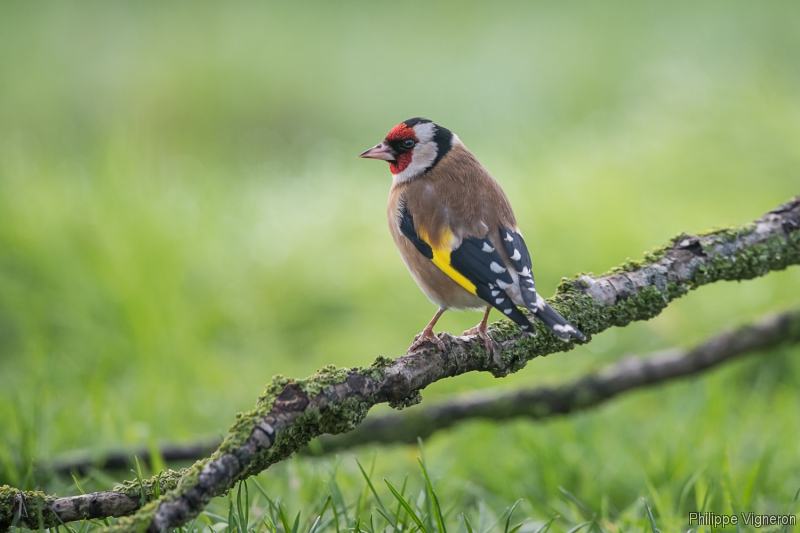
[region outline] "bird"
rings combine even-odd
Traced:
[[[529,317],[518,308],[525,308],[545,325],[558,339],[567,342],[572,338],[585,342],[585,336],[554,309],[536,292],[531,257],[516,221],[510,202],[499,184],[453,132],[425,118],[417,117],[407,120],[392,128],[381,143],[361,153],[358,157],[387,161],[392,175],[387,214],[391,235],[408,270],[425,295],[438,307],[438,311],[408,349],[409,354],[429,341],[445,353],[445,344],[432,330],[445,310],[484,310],[484,317],[478,325],[461,335],[478,336],[489,352],[493,342],[487,333],[487,320],[494,307],[532,336],[536,333]]]

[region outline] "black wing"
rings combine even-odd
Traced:
[[[576,328],[565,319],[540,296],[536,292],[534,279],[532,271],[532,262],[524,240],[519,232],[503,227],[499,232],[506,252],[510,259],[511,265],[518,275],[521,295],[526,307],[533,313],[560,339],[566,341],[572,336],[582,341],[586,340],[585,336]]]
[[[414,225],[413,217],[403,205],[398,219],[399,227],[404,236],[410,240],[421,254],[429,259],[447,275],[466,289],[499,310],[505,315],[527,331],[532,331],[532,326],[526,315],[518,309],[504,289],[512,286],[513,280],[501,256],[486,238],[482,239],[475,237],[463,239],[457,249],[443,248],[435,248],[426,240],[427,236],[418,232]]]
[[[517,308],[505,290],[513,285],[513,279],[500,255],[487,238],[470,237],[463,239],[460,245],[450,253],[450,263],[454,269],[472,282],[476,288],[476,295],[499,310],[525,330],[530,332],[533,328],[526,315]]]

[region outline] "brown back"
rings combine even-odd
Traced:
[[[459,239],[470,236],[485,237],[491,228],[493,234],[502,226],[516,229],[516,221],[508,199],[498,183],[480,164],[470,151],[458,142],[435,167],[423,175],[407,182],[394,185],[391,196],[398,198],[400,194],[413,219],[418,232],[425,231],[434,246],[440,243],[444,229],[450,229]]]

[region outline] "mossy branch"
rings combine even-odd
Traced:
[[[786,344],[800,343],[800,308],[789,312],[768,316],[755,323],[717,334],[694,348],[687,350],[677,348],[643,356],[629,356],[616,363],[571,381],[554,386],[541,386],[512,391],[505,390],[473,392],[451,397],[448,401],[368,418],[355,430],[337,435],[320,435],[303,452],[315,455],[329,453],[373,443],[386,444],[412,444],[437,432],[476,418],[498,421],[517,418],[540,419],[595,407],[623,393],[701,373],[742,356],[765,351]],[[121,469],[129,467],[134,456],[140,461],[151,462],[150,447],[112,450],[102,456],[93,458],[88,452],[73,452],[48,464],[40,465],[42,472],[68,476],[71,472],[87,473],[91,468],[106,469]],[[221,441],[209,439],[184,445],[169,444],[159,447],[159,453],[164,461],[197,460],[214,451]]]
[[[353,431],[373,405],[386,402],[400,408],[420,401],[419,391],[436,381],[473,371],[484,371],[500,377],[519,370],[535,357],[572,349],[537,324],[537,337],[524,336],[519,327],[505,320],[492,325],[490,333],[496,345],[493,355],[486,352],[478,339],[440,335],[447,349],[444,353],[430,346],[394,360],[380,357],[367,368],[342,369],[330,365],[304,381],[275,376],[251,411],[238,414],[229,434],[212,457],[199,461],[163,488],[172,489],[106,530],[110,532],[161,532],[186,523],[202,511],[212,498],[223,494],[239,481],[260,472],[303,448],[315,436]],[[630,261],[601,276],[583,275],[562,282],[550,303],[589,337],[608,328],[655,317],[669,302],[700,286],[717,281],[750,279],[800,262],[800,196],[746,225],[713,230],[699,235],[681,234],[637,263]],[[59,522],[60,513],[52,508],[56,498],[37,493],[23,493],[4,486],[0,491],[0,527],[7,530],[14,522],[31,527],[52,527]],[[153,499],[152,492],[143,491],[147,499]]]
[[[367,418],[357,430],[341,435],[322,435],[310,446],[315,454],[328,453],[371,443],[416,443],[418,438],[423,438],[467,420],[482,419],[497,421],[519,418],[540,419],[569,413],[598,406],[612,398],[629,391],[700,373],[741,356],[787,344],[800,343],[800,308],[789,312],[766,317],[752,324],[718,334],[690,350],[672,349],[647,357],[632,356],[575,380],[556,386],[542,386],[513,391],[490,391],[460,395],[448,401],[399,413]]]

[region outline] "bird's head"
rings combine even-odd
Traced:
[[[401,182],[410,180],[432,169],[445,155],[458,140],[455,134],[429,120],[422,118],[412,118],[401,123],[392,129],[381,143],[359,155],[362,158],[371,158],[384,160],[388,162],[395,182]]]

